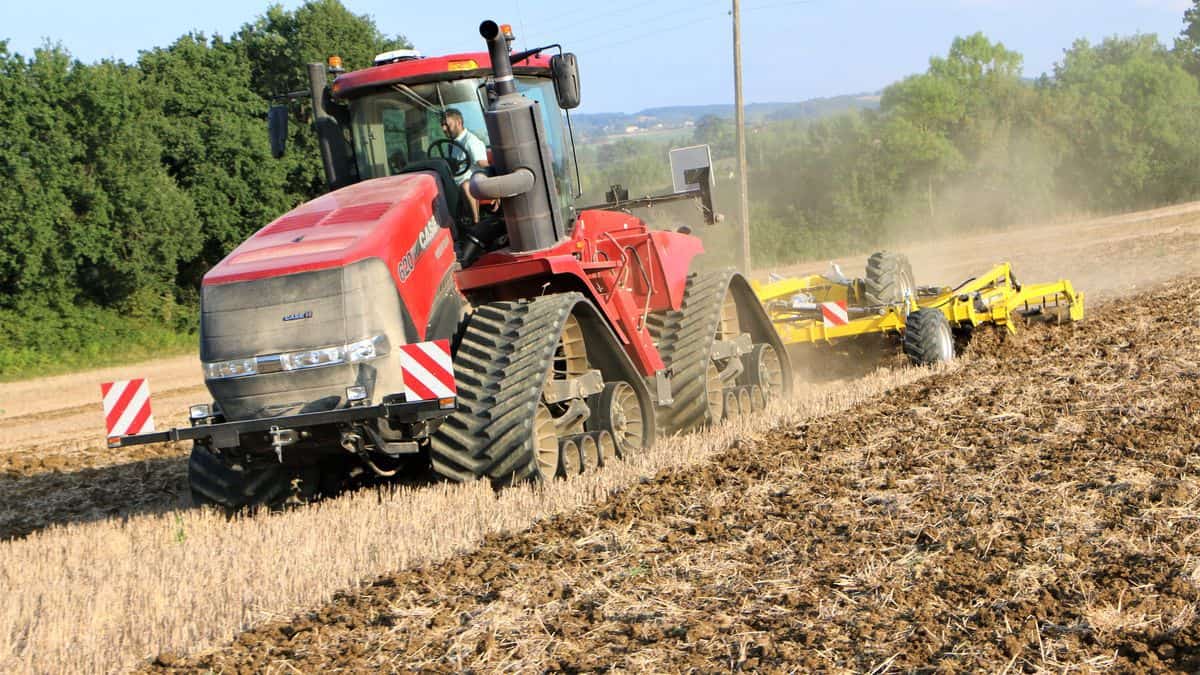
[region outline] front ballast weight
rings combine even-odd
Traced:
[[[954,287],[916,286],[910,264],[903,254],[881,252],[870,256],[865,279],[846,279],[835,266],[831,274],[792,278],[772,278],[768,284],[755,284],[755,292],[767,308],[772,322],[782,339],[789,346],[832,344],[871,334],[899,336],[904,353],[913,364],[924,365],[950,361],[955,357],[955,336],[985,325],[997,326],[1014,335],[1020,322],[1039,319],[1062,323],[1084,319],[1084,295],[1067,280],[1036,284],[1019,284],[1009,263],[1001,264]]]

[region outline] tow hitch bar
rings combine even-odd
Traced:
[[[294,429],[281,429],[277,426],[273,426],[269,429],[269,433],[271,440],[271,444],[275,452],[279,463],[283,464],[283,447],[292,445],[297,442],[299,435]]]

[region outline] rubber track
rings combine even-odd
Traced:
[[[938,362],[941,357],[941,350],[938,344],[938,330],[939,324],[945,323],[945,318],[941,311],[935,308],[925,308],[909,314],[907,318],[903,339],[903,351],[909,357],[911,361],[919,365],[928,365]]]
[[[900,280],[905,274],[911,283],[913,277],[911,265],[906,257],[900,254],[883,251],[875,253],[868,259],[865,281],[865,294],[867,304],[871,306],[894,304],[902,299],[902,287]]]
[[[469,319],[454,358],[458,392],[458,410],[446,419],[431,439],[431,458],[434,471],[445,478],[462,482],[488,477],[496,487],[522,481],[535,476],[533,448],[533,420],[564,322],[574,306],[584,299],[579,293],[563,293],[528,300],[490,303],[478,307]]]
[[[672,370],[672,394],[675,404],[666,408],[659,408],[657,417],[660,434],[668,434],[695,429],[710,423],[705,382],[705,373],[720,317],[722,304],[734,273],[731,269],[717,272],[695,273],[689,275],[680,310],[657,313],[650,318],[648,326],[657,338],[660,355],[668,369]]]
[[[188,477],[194,505],[210,505],[222,507],[230,513],[249,506],[263,505],[273,507],[282,504],[290,494],[292,475],[281,466],[268,464],[258,471],[252,473],[232,468],[205,447],[195,446],[190,455],[188,465]]]

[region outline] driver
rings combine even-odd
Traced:
[[[465,128],[463,114],[457,109],[448,107],[442,115],[442,129],[447,138],[451,139],[467,150],[467,156],[463,158],[463,150],[455,146],[451,151],[456,158],[465,160],[466,166],[460,173],[455,175],[455,181],[466,197],[471,208],[474,221],[478,221],[479,213],[478,202],[468,189],[468,181],[473,174],[488,167],[486,145],[476,136]]]

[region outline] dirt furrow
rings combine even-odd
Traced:
[[[527,532],[490,539],[480,550],[433,567],[395,574],[317,610],[243,634],[225,650],[182,661],[162,654],[155,669],[237,671],[271,669],[592,670],[836,669],[957,670],[1100,668],[1154,672],[1200,669],[1200,320],[1200,280],[1158,288],[1134,301],[1106,305],[1078,327],[1034,329],[1001,344],[977,345],[974,359],[956,374],[915,384],[853,410],[759,439],[748,439],[702,468],[663,473],[587,511],[543,522]]]

